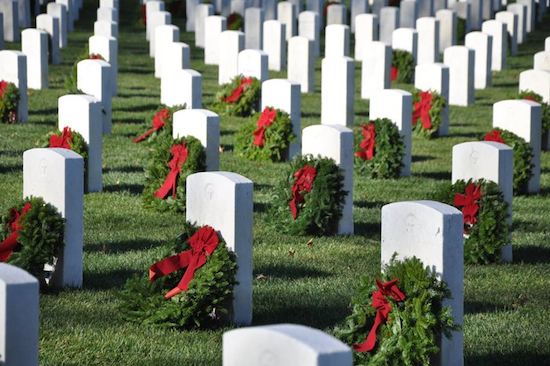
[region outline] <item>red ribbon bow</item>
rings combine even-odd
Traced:
[[[396,66],[392,66],[391,69],[391,80],[392,82],[396,80],[399,74],[399,71],[397,67]]]
[[[267,126],[268,128],[273,123],[276,118],[277,112],[276,114],[276,109],[270,109],[267,106],[262,113],[260,117],[257,122],[257,128],[253,134],[255,138],[253,145],[258,146],[264,146],[265,138],[264,134]]]
[[[476,215],[479,209],[479,205],[475,202],[482,197],[482,194],[480,186],[472,183],[466,187],[465,191],[465,195],[459,193],[455,194],[453,206],[463,206],[462,210],[463,216],[463,220],[464,224],[474,225],[477,221]]]
[[[49,143],[50,143],[49,147],[52,148],[63,148],[71,150],[71,145],[73,142],[71,134],[71,128],[66,126],[63,130],[63,131],[61,136],[56,136],[55,134],[50,137]]]
[[[397,302],[405,301],[406,297],[399,289],[396,284],[400,280],[397,278],[383,284],[376,278],[376,284],[379,289],[373,293],[372,307],[378,310],[377,311],[374,324],[369,333],[365,342],[357,345],[353,343],[352,347],[358,352],[368,352],[372,350],[376,343],[376,333],[377,329],[387,318],[392,306],[389,302],[386,297],[392,297]]]
[[[135,143],[138,143],[144,140],[150,135],[154,132],[159,130],[166,126],[167,125],[167,121],[170,117],[170,112],[165,108],[160,111],[156,113],[152,121],[152,123],[153,127],[142,135],[132,141]]]
[[[370,123],[368,125],[366,124],[361,125],[363,129],[362,133],[364,137],[360,144],[360,147],[362,150],[356,152],[355,155],[360,158],[364,160],[371,160],[374,155],[375,143],[376,143],[375,139],[376,135],[374,123]]]
[[[292,192],[292,199],[290,205],[292,212],[292,214],[295,221],[297,218],[298,209],[297,205],[304,203],[303,195],[305,192],[310,193],[313,187],[313,182],[316,176],[316,168],[306,164],[304,167],[299,169],[294,175],[296,180],[293,185]]]
[[[141,15],[142,13],[142,17],[141,21],[143,25],[146,25],[146,7],[144,4],[140,9]]]
[[[176,194],[177,182],[177,178],[181,171],[181,165],[185,164],[186,160],[188,156],[188,150],[184,141],[180,145],[174,144],[170,151],[173,156],[171,160],[168,165],[171,169],[164,183],[155,194],[154,196],[158,198],[164,199],[172,189],[172,198],[175,199]]]
[[[192,248],[180,253],[157,262],[150,267],[149,277],[151,282],[155,279],[172,273],[183,268],[187,267],[186,271],[177,286],[166,294],[164,298],[168,299],[178,294],[183,291],[187,291],[190,283],[194,276],[196,270],[206,263],[207,259],[206,255],[211,255],[218,246],[219,240],[216,232],[211,226],[204,226],[197,231],[188,241]]]
[[[101,60],[101,55],[97,54],[92,54],[91,56],[90,54],[90,59],[93,60]]]
[[[253,80],[252,78],[243,78],[240,84],[237,88],[232,91],[232,93],[229,97],[225,97],[221,98],[223,102],[224,101],[229,104],[231,104],[239,100],[241,96],[244,91],[244,87],[252,84]]]
[[[429,91],[425,91],[420,93],[421,102],[414,103],[414,110],[412,118],[413,120],[413,126],[415,126],[419,118],[423,119],[422,120],[423,129],[427,130],[432,128],[431,119],[429,112],[430,112],[432,106],[431,103],[432,99],[432,95]]]
[[[19,242],[17,241],[19,232],[22,228],[20,221],[24,214],[28,212],[32,208],[30,203],[27,203],[23,208],[20,213],[15,209],[11,209],[10,215],[11,215],[10,221],[8,222],[8,226],[11,226],[12,232],[0,245],[0,262],[4,262],[10,257]]]
[[[504,139],[501,137],[501,133],[498,130],[494,129],[493,130],[485,135],[484,140],[485,141],[492,141],[496,142],[505,143]]]
[[[537,100],[529,96],[527,96],[523,99],[533,101],[535,102],[539,102]]]
[[[4,91],[7,90],[7,89],[9,85],[7,81],[1,80],[0,83],[0,98],[3,98]]]

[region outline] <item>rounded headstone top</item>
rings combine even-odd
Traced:
[[[60,157],[64,159],[78,159],[83,160],[82,156],[71,150],[62,148],[35,148],[33,149],[29,149],[24,152],[24,158],[30,156],[30,155],[40,157],[47,157],[45,156],[54,157]]]
[[[19,285],[23,284],[36,283],[38,286],[38,280],[33,276],[24,270],[18,267],[5,263],[0,263],[0,282],[2,282],[11,285]]]
[[[493,148],[499,150],[513,151],[513,148],[503,143],[498,142],[494,141],[474,141],[470,142],[466,142],[458,144],[453,146],[453,150],[455,149],[459,149],[477,147],[482,147],[480,148],[486,147]]]
[[[229,182],[237,184],[254,184],[251,180],[243,176],[232,172],[218,171],[216,172],[202,172],[189,175],[187,179],[188,180],[200,179],[201,180],[214,179],[218,179],[218,178],[226,180]]]
[[[339,133],[349,133],[353,134],[352,130],[344,126],[340,125],[312,125],[303,129],[303,134],[307,133],[308,132],[312,132],[312,133],[324,131],[333,131]]]
[[[437,212],[443,215],[462,215],[461,211],[454,207],[440,202],[435,201],[423,200],[418,201],[407,201],[391,203],[384,206],[382,208],[383,211],[391,210],[400,212],[404,212],[409,211],[412,209],[418,210],[423,209]]]

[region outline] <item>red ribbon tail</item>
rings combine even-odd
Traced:
[[[2,262],[6,261],[10,257],[18,243],[17,239],[18,237],[18,231],[14,231],[1,243],[0,244],[0,262]]]
[[[153,128],[152,128],[137,138],[133,140],[134,143],[138,143],[144,140],[154,132],[157,130]]]
[[[296,198],[293,198],[290,203],[290,205],[292,213],[294,220],[298,219],[297,218],[297,213]]]
[[[355,351],[362,353],[371,351],[375,347],[376,343],[376,333],[379,326],[385,319],[381,311],[378,310],[376,315],[375,322],[368,335],[366,341],[358,345],[352,345]]]
[[[166,179],[164,183],[155,194],[154,196],[158,198],[164,199],[169,194],[170,190],[173,190],[173,198],[175,198],[176,185],[176,181],[179,174],[179,170],[171,170]]]

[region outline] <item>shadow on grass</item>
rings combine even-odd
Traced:
[[[125,107],[127,108],[116,108],[117,113],[118,112],[132,112],[134,113],[139,112],[154,111],[158,108],[158,104],[142,104],[144,105]]]
[[[480,314],[502,312],[500,311],[510,310],[510,307],[502,304],[485,302],[481,301],[467,301],[467,299],[464,303],[464,314]]]
[[[114,118],[113,123],[129,124],[133,124],[138,125],[144,124],[144,119],[140,118],[141,119],[131,118]]]
[[[95,272],[91,273],[85,272],[83,274],[83,284],[86,289],[99,290],[118,289],[122,288],[128,279],[134,276],[134,274],[142,275],[146,272],[147,268],[142,271],[130,270],[126,269],[122,269],[105,272]]]
[[[113,242],[105,244],[106,255],[140,251],[149,249],[159,247],[165,244],[164,241],[144,239],[139,239],[137,240],[133,240]],[[88,244],[84,246],[84,252],[89,253],[95,253],[102,252],[103,248],[103,243],[95,243],[93,244]]]
[[[129,191],[130,193],[137,194],[141,195],[142,191],[143,191],[144,187],[143,185],[133,184],[120,184],[116,185],[117,184],[113,185],[105,186],[103,189],[104,192],[114,192]]]
[[[519,246],[513,248],[513,256],[514,262],[521,262],[531,264],[550,263],[550,248],[548,248],[537,246],[530,245],[528,246]]]
[[[380,222],[372,223],[359,222],[355,222],[354,225],[354,231],[355,235],[360,235],[369,236],[370,239],[379,239],[380,237],[381,226]],[[371,237],[374,235],[376,237]]]
[[[412,163],[418,162],[422,162],[426,161],[435,160],[435,158],[431,156],[417,155],[412,155]]]
[[[254,203],[253,212],[258,213],[264,213],[267,211],[268,205],[265,203],[256,203],[256,202]]]
[[[19,157],[23,155],[24,151],[25,150],[0,150],[0,156],[10,156]]]
[[[426,178],[435,180],[439,180],[450,181],[451,179],[451,172],[423,172],[421,173],[413,172],[412,175],[418,177]]]
[[[220,131],[220,136],[233,135],[236,133],[234,130],[222,130],[224,131]]]
[[[135,173],[140,173],[144,171],[144,168],[140,166],[126,166],[128,167],[112,168],[107,168],[103,169],[104,174],[105,173],[116,172]]]
[[[548,365],[550,357],[550,352],[546,350],[540,354],[526,353],[516,352],[518,353],[508,354],[497,353],[475,356],[470,356],[465,358],[465,366],[484,365],[498,366],[501,365]]]
[[[254,271],[255,272],[254,277],[261,274],[269,278],[279,279],[291,281],[306,278],[328,278],[334,275],[330,272],[313,268],[303,267],[279,263],[270,263],[263,265],[257,266]]]
[[[354,206],[359,208],[374,209],[379,209],[383,206],[387,204],[389,202],[375,201],[372,202],[368,201],[354,201]]]
[[[148,98],[149,97],[155,97],[155,95],[153,94],[145,94],[141,93],[133,94],[119,93],[117,96],[117,98],[127,99],[131,98],[142,97]]]
[[[20,163],[16,163],[14,164],[0,165],[0,174],[3,174],[15,172],[21,172],[23,168],[23,165]]]

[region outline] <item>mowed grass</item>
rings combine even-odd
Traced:
[[[154,78],[154,62],[149,57],[144,28],[137,23],[137,0],[122,0],[119,45],[119,95],[113,99],[113,135],[103,137],[104,191],[85,195],[84,232],[84,287],[40,297],[40,365],[221,365],[222,333],[230,328],[194,331],[176,331],[136,325],[119,320],[116,294],[130,276],[145,273],[159,247],[180,232],[185,216],[144,210],[141,195],[148,160],[146,148],[130,141],[151,126],[148,119],[159,104],[160,81]],[[286,167],[285,163],[258,163],[242,160],[233,154],[234,134],[246,119],[222,117],[221,122],[221,169],[241,174],[254,181],[254,245],[253,324],[300,323],[330,332],[348,316],[350,299],[355,295],[361,275],[373,278],[380,265],[380,210],[383,205],[397,201],[426,199],[451,178],[451,149],[454,144],[475,140],[492,126],[492,104],[517,93],[519,72],[532,67],[532,55],[543,49],[543,38],[550,34],[550,17],[546,16],[540,29],[530,35],[517,56],[509,58],[507,70],[493,74],[493,88],[476,92],[476,104],[468,108],[451,107],[450,136],[429,141],[413,138],[412,177],[395,180],[372,180],[356,175],[354,200],[355,236],[313,238],[313,246],[306,245],[310,237],[288,236],[269,228],[266,210],[270,194]],[[465,292],[464,349],[466,365],[521,365],[548,364],[550,356],[550,204],[550,154],[542,153],[541,193],[537,195],[514,198],[514,263],[465,267]],[[50,66],[50,89],[29,91],[30,122],[24,124],[0,126],[0,209],[5,210],[22,198],[22,153],[35,147],[37,139],[56,127],[57,98],[65,94],[63,79],[92,34],[97,2],[87,0],[75,31],[69,35],[69,47],[62,50],[62,64]],[[181,40],[192,46],[191,67],[203,75],[204,108],[208,105],[217,89],[217,67],[203,65],[203,51],[194,47],[194,34],[181,32]],[[320,58],[316,62],[316,93],[302,95],[302,127],[320,123]],[[368,102],[360,99],[360,64],[356,64],[356,122],[365,122],[368,116]],[[183,19],[176,19],[174,23],[185,30]],[[285,77],[286,73],[271,73],[270,77]],[[21,45],[8,43],[7,48],[19,49]],[[411,85],[396,85],[409,90]]]

